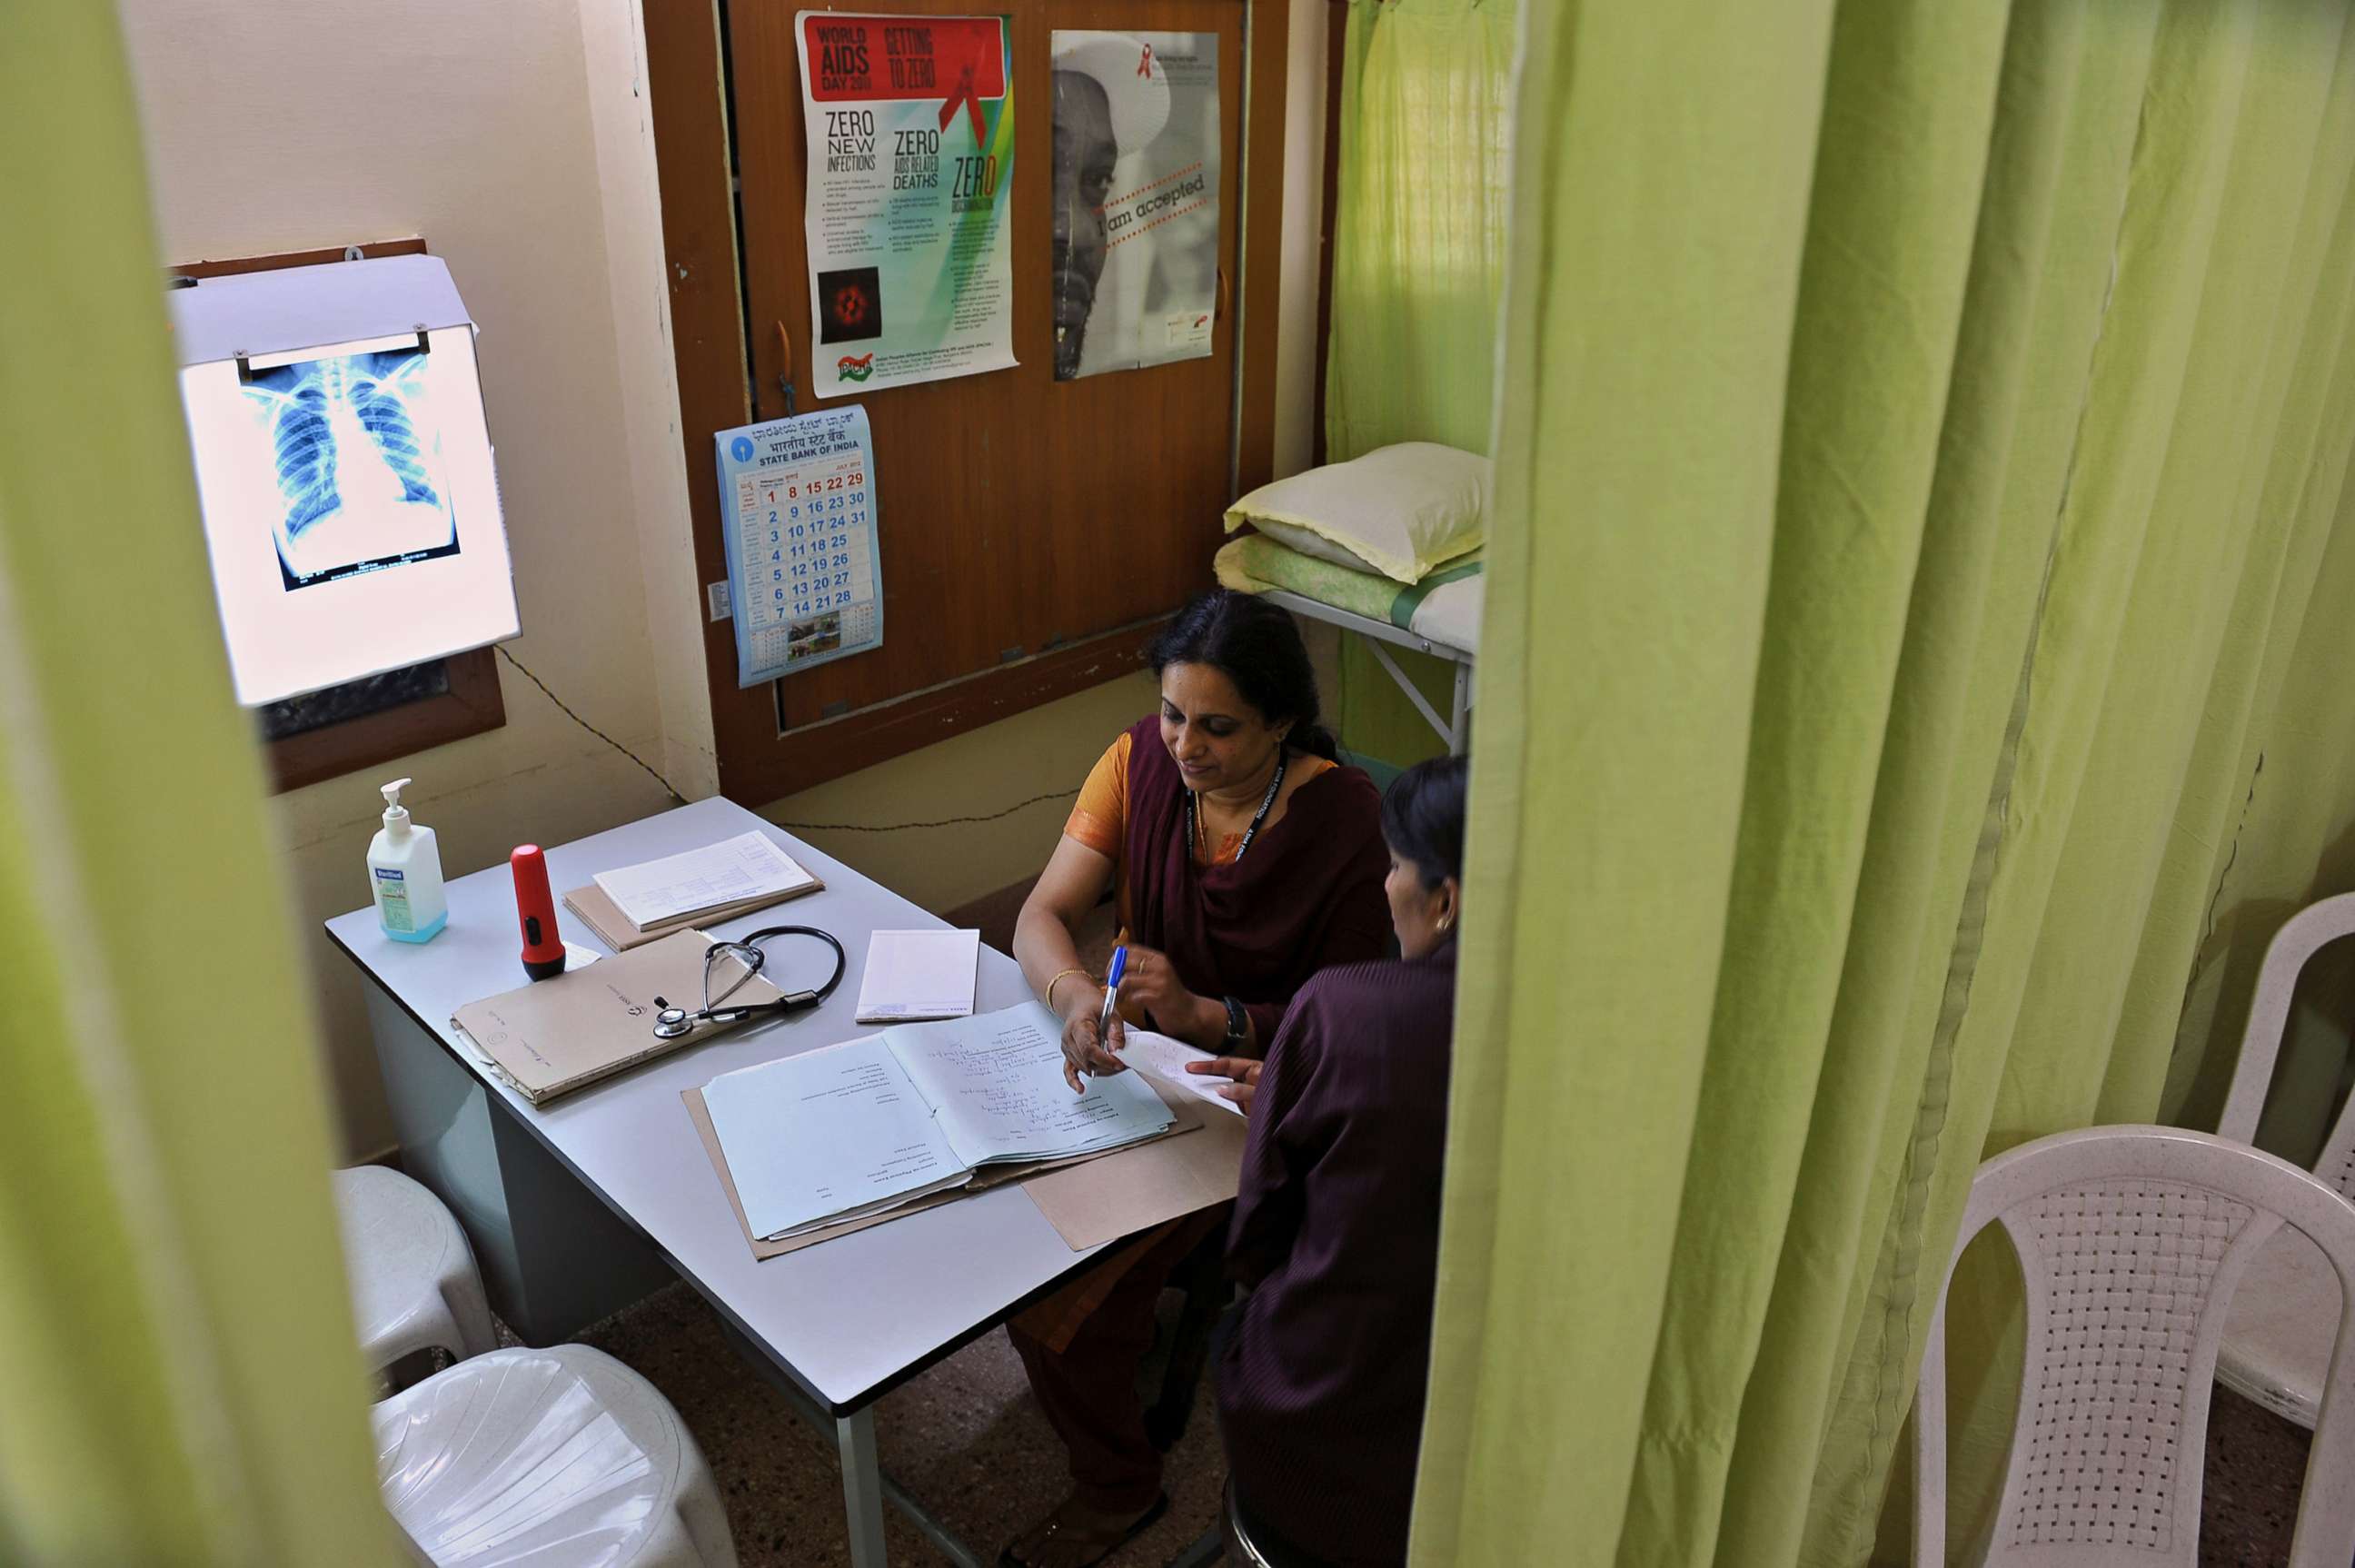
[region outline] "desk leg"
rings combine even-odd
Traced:
[[[869,1560],[858,1557],[863,1498],[879,1497],[900,1510],[954,1568],[986,1568],[982,1561],[900,1483],[876,1467],[871,1405],[847,1418],[827,1416],[799,1386],[782,1374],[769,1358],[723,1318],[722,1332],[736,1350],[822,1438],[831,1434],[836,1441],[844,1477],[846,1502],[855,1563]],[[867,1505],[875,1540],[873,1563],[882,1563],[880,1526],[872,1505]],[[875,1482],[869,1487],[861,1480],[861,1455]]]
[[[433,1191],[454,1213],[471,1242],[493,1310],[529,1345],[552,1345],[668,1284],[675,1277],[661,1257],[537,1141],[513,1114],[370,979],[362,980],[369,1018],[406,1173]]]
[[[836,1436],[843,1483],[851,1568],[886,1568],[886,1552],[882,1509],[884,1495],[875,1441],[872,1406],[836,1420]]]

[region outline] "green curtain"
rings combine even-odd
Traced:
[[[313,1029],[264,809],[264,783],[248,723],[231,699],[193,493],[139,155],[136,118],[112,7],[74,0],[15,0],[0,16],[0,1561],[15,1563],[315,1564],[400,1561],[378,1495],[327,1183],[330,1151]]]
[[[1516,0],[1351,0],[1347,14],[1340,98],[1325,427],[1327,461],[1343,462],[1399,441],[1433,441],[1484,453],[1490,444],[1497,315],[1502,283],[1508,187],[1507,156]],[[1338,728],[1351,750],[1402,766],[1447,748],[1357,638],[1343,639]],[[1453,665],[1408,652],[1399,661],[1442,715],[1453,699]]]
[[[1420,1563],[1839,1564],[1902,1560],[1903,1520],[1875,1541],[1934,1292],[1977,1164],[2016,1142],[2089,1123],[2195,1116],[2230,1061],[2257,952],[2288,910],[2355,880],[2355,683],[2344,679],[2343,628],[2355,607],[2354,34],[2344,0],[2018,0],[2009,7],[1839,0],[1773,7],[1666,0],[1529,8],[1516,120],[1497,458],[1440,1294],[1413,1552]],[[1955,1547],[1966,1546],[2009,1418],[2002,1339],[2015,1319],[1999,1268],[1973,1266],[1953,1302]]]

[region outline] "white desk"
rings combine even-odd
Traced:
[[[826,891],[710,929],[732,936],[773,923],[819,925],[843,941],[849,965],[840,987],[820,1009],[725,1034],[537,1109],[484,1069],[452,1036],[448,1020],[458,1005],[525,984],[510,873],[504,864],[449,882],[449,927],[421,947],[386,939],[369,908],[331,919],[325,928],[367,976],[371,1020],[409,1168],[449,1201],[474,1239],[496,1307],[527,1339],[562,1338],[664,1280],[645,1245],[710,1302],[756,1357],[832,1423],[843,1465],[853,1564],[883,1564],[881,1503],[887,1492],[957,1562],[976,1561],[877,1470],[870,1406],[882,1393],[990,1328],[1083,1264],[1023,1191],[1010,1185],[762,1263],[753,1258],[679,1097],[719,1073],[871,1032],[853,1019],[870,932],[939,927],[939,920],[734,804],[714,798],[546,851],[551,881],[559,895],[599,872],[761,829],[826,881]],[[774,943],[770,975],[787,989],[821,983],[831,960],[820,944],[788,938]],[[983,949],[976,1009],[1011,1007],[1031,995],[1012,959]],[[585,923],[559,910],[565,937],[605,953]],[[578,1195],[583,1186],[621,1225]]]

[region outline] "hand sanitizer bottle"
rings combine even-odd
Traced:
[[[400,804],[400,792],[412,782],[403,777],[380,787],[388,806],[382,816],[383,827],[372,840],[367,858],[376,905],[385,934],[398,941],[421,944],[432,940],[446,924],[446,896],[433,829],[411,824],[410,814]]]

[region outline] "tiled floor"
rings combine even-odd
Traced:
[[[649,1377],[677,1406],[713,1468],[725,1500],[742,1568],[783,1568],[847,1562],[839,1477],[832,1448],[732,1351],[709,1307],[683,1285],[674,1285],[581,1336]],[[1020,1365],[1002,1331],[991,1333],[881,1400],[875,1424],[882,1465],[985,1561],[1062,1497],[1066,1480],[1061,1449],[1030,1399]],[[1222,1471],[1206,1385],[1188,1430],[1169,1459],[1169,1514],[1109,1563],[1124,1568],[1165,1563],[1215,1522]],[[894,1567],[941,1563],[944,1558],[896,1510],[886,1509],[888,1544]]]
[[[581,1337],[646,1374],[677,1407],[711,1465],[723,1493],[743,1568],[784,1568],[847,1563],[838,1475],[831,1447],[734,1354],[703,1301],[679,1285],[592,1328]],[[886,1397],[878,1408],[877,1433],[883,1465],[988,1563],[1003,1543],[1062,1495],[1062,1452],[1030,1400],[1019,1364],[1002,1333],[991,1333]],[[2286,1563],[2307,1443],[2304,1431],[2218,1389],[2207,1459],[2201,1568],[2268,1568]],[[1169,1461],[1170,1513],[1151,1531],[1109,1562],[1119,1568],[1163,1564],[1213,1523],[1222,1473],[1206,1383],[1191,1425]],[[944,1560],[903,1517],[886,1509],[890,1551],[894,1565],[937,1564]]]
[[[2310,1435],[2293,1424],[2219,1387],[2211,1412],[2205,1471],[2200,1555],[2201,1568],[2272,1568],[2287,1563]]]

